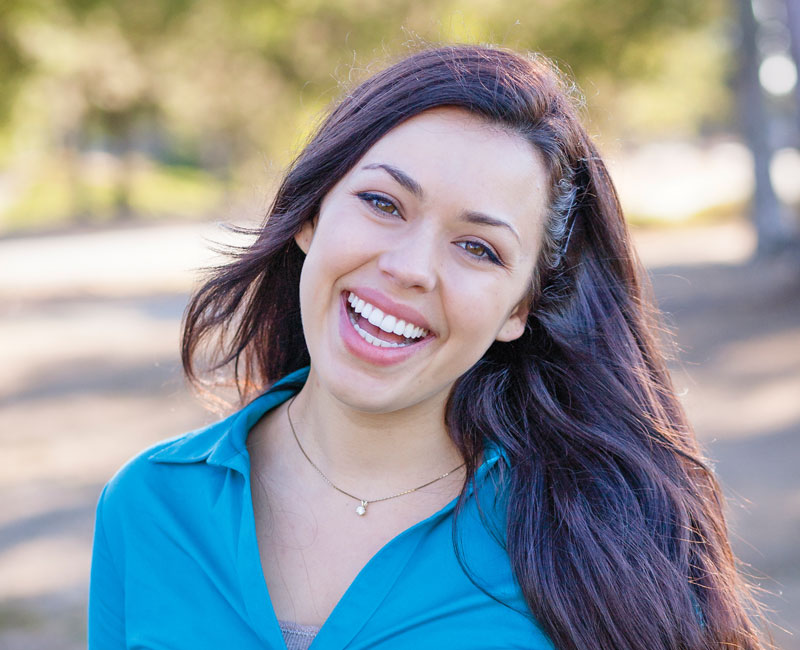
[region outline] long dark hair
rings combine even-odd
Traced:
[[[298,287],[303,255],[292,238],[318,212],[322,199],[380,137],[403,121],[432,107],[457,106],[523,136],[543,155],[550,177],[550,206],[545,240],[531,285],[532,308],[523,337],[508,343],[496,342],[454,386],[446,408],[446,428],[466,459],[468,481],[472,479],[487,438],[505,448],[508,508],[505,544],[515,573],[532,614],[559,649],[761,648],[745,609],[749,594],[738,576],[727,539],[720,490],[699,449],[672,387],[659,344],[657,321],[610,176],[578,119],[568,86],[547,61],[493,48],[459,46],[422,50],[360,84],[337,105],[290,168],[254,244],[237,252],[231,264],[217,268],[191,299],[185,315],[182,352],[186,375],[197,383],[206,372],[230,370],[243,400],[310,362],[301,327]]]

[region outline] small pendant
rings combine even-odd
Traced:
[[[356,513],[360,516],[364,516],[366,513],[366,508],[368,504],[368,502],[362,500],[360,505],[356,508]]]

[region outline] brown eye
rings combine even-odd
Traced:
[[[368,204],[376,211],[387,215],[400,216],[398,209],[392,201],[381,195],[365,192],[357,194],[360,199]]]
[[[486,248],[480,244],[473,242],[465,242],[463,248],[468,252],[478,257],[482,257],[486,252]]]
[[[395,206],[390,202],[386,200],[382,199],[374,199],[373,203],[377,209],[383,212],[390,213],[390,214],[396,212]]]
[[[487,246],[475,241],[463,241],[456,244],[472,256],[481,261],[487,261],[499,266],[503,266],[503,264],[496,254]]]

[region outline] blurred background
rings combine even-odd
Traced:
[[[779,648],[800,649],[800,265],[800,125],[798,71],[800,56],[799,0],[425,0],[136,0],[1,0],[0,5],[0,649],[85,648],[86,601],[94,507],[102,486],[125,460],[151,443],[217,419],[183,384],[178,361],[179,318],[200,268],[218,260],[209,243],[234,241],[219,223],[254,224],[266,212],[276,181],[326,108],[352,84],[424,43],[479,42],[543,52],[574,78],[581,89],[586,122],[611,168],[639,248],[681,352],[673,365],[675,382],[729,499],[728,515],[735,551],[762,594]]]

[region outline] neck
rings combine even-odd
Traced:
[[[463,459],[447,433],[444,424],[445,399],[431,400],[389,413],[370,413],[354,409],[338,400],[318,383],[312,372],[305,386],[292,402],[290,413],[296,436],[311,461],[335,483],[377,493],[405,489],[430,480],[461,465]]]

